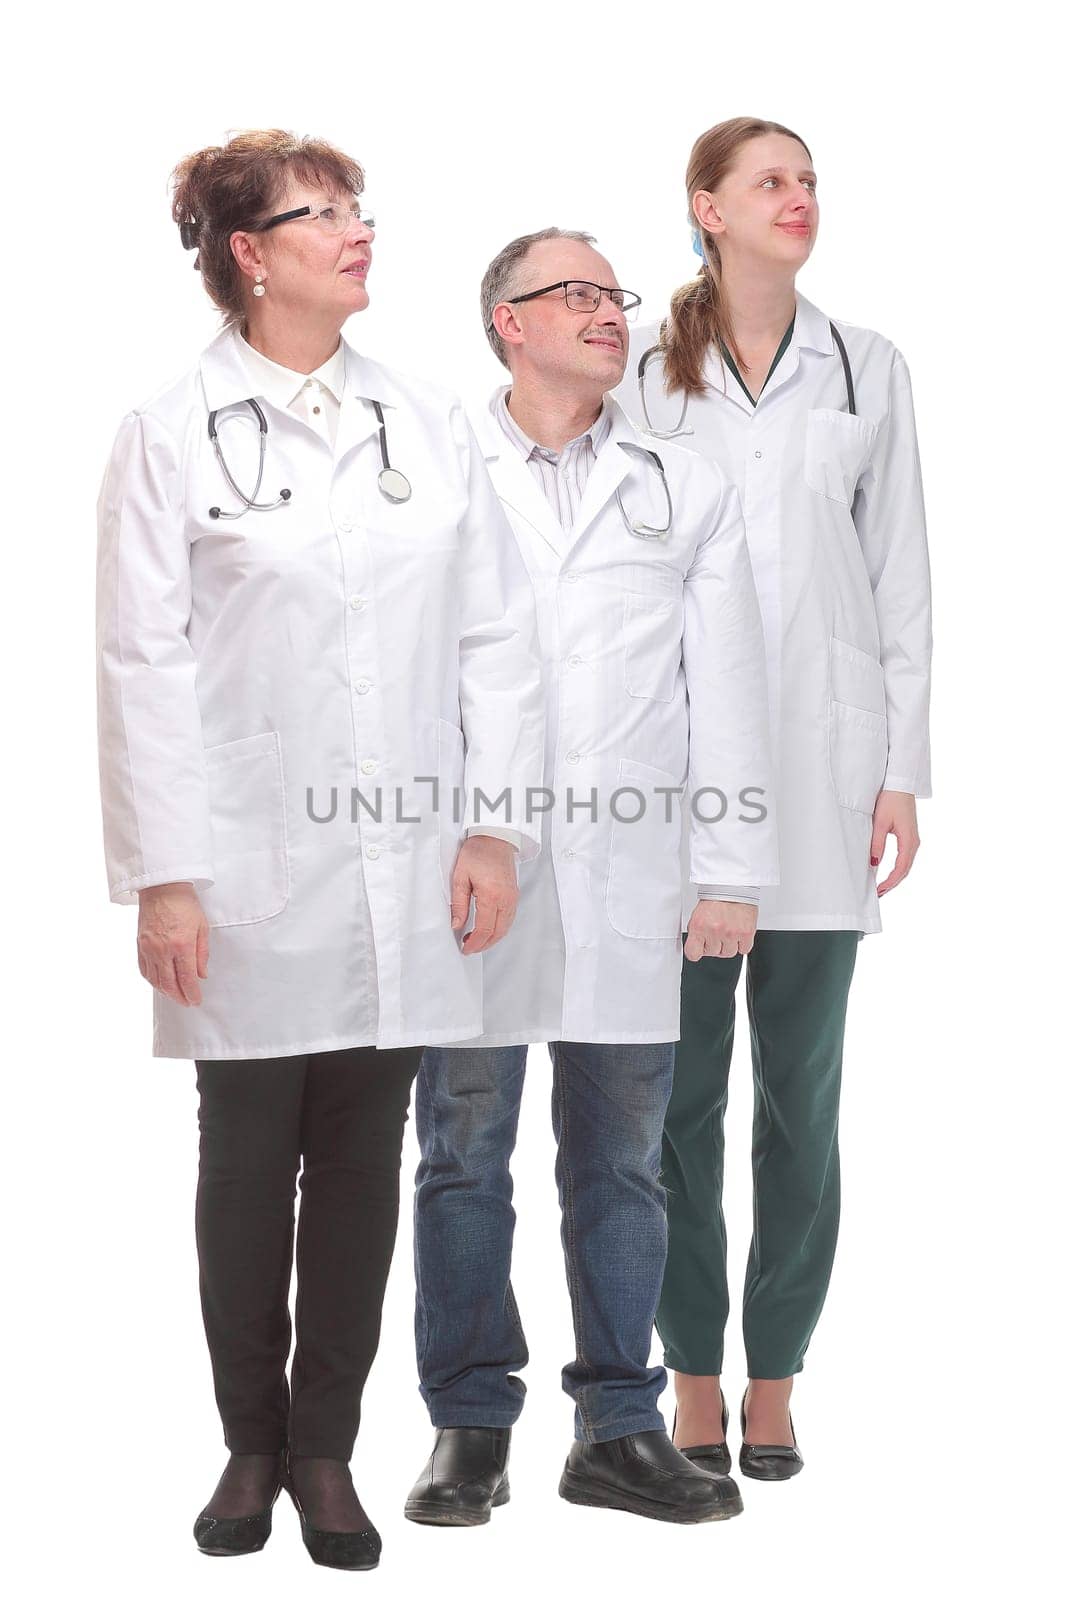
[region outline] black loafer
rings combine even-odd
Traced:
[[[699,1465],[702,1470],[719,1475],[728,1475],[732,1466],[732,1459],[725,1437],[727,1432],[729,1416],[728,1408],[723,1397],[721,1423],[723,1435],[723,1441],[713,1444],[700,1445],[681,1448],[681,1454]],[[674,1431],[676,1431],[676,1410],[674,1420]]]
[[[298,1497],[292,1477],[291,1458],[287,1453],[285,1463],[285,1487],[299,1515],[303,1542],[313,1561],[322,1566],[349,1571],[374,1569],[378,1566],[382,1548],[381,1535],[372,1527],[356,1532],[341,1532],[316,1529],[309,1522]]]
[[[664,1431],[656,1430],[630,1435],[601,1444],[575,1443],[570,1451],[559,1487],[560,1495],[573,1504],[611,1508],[673,1523],[694,1523],[723,1520],[741,1513],[743,1506],[738,1487],[731,1478],[704,1471],[674,1447]]]
[[[793,1436],[794,1445],[772,1444],[754,1444],[742,1443],[739,1458],[739,1470],[749,1478],[764,1481],[783,1481],[797,1475],[804,1467],[804,1460],[795,1442],[795,1431],[789,1414],[789,1423]],[[745,1405],[742,1400],[741,1411],[742,1432],[746,1429],[746,1416]]]
[[[437,1526],[478,1526],[488,1522],[493,1508],[508,1503],[510,1497],[507,1471],[511,1434],[510,1428],[451,1427],[437,1430],[434,1446],[426,1466],[410,1493],[405,1506],[405,1518],[418,1523]]]
[[[198,1548],[205,1554],[216,1556],[233,1556],[256,1552],[262,1549],[270,1535],[272,1527],[272,1511],[281,1489],[280,1481],[276,1486],[269,1506],[262,1512],[244,1517],[226,1518],[209,1516],[205,1510],[195,1520],[193,1531]]]

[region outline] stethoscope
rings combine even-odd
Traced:
[[[666,440],[693,435],[695,430],[687,422],[689,395],[685,392],[681,411],[676,427],[659,430],[652,425],[648,409],[646,393],[646,373],[649,362],[655,357],[664,358],[662,339],[663,329],[660,329],[660,341],[647,349],[640,358],[637,369],[638,391],[643,420],[642,427],[652,437]],[[830,329],[839,354],[845,381],[847,396],[847,408],[850,415],[856,415],[854,388],[851,366],[843,339],[835,325],[830,322]]]
[[[239,403],[249,406],[256,419],[259,431],[259,460],[257,477],[251,496],[247,496],[235,481],[226,463],[218,437],[217,410],[211,411],[208,417],[208,435],[225,480],[245,508],[238,512],[226,512],[216,505],[208,509],[211,519],[238,519],[250,511],[270,511],[290,502],[292,491],[283,487],[273,502],[261,502],[257,499],[263,480],[266,450],[267,423],[262,408],[254,398]],[[392,466],[390,462],[384,414],[378,401],[374,400],[372,404],[379,426],[378,436],[381,465],[377,480],[380,491],[385,498],[394,503],[403,503],[410,499],[413,488],[404,474]]]
[[[617,440],[618,446],[632,455],[646,457],[657,471],[666,500],[666,521],[664,526],[657,526],[640,521],[634,523],[630,518],[621,497],[620,488],[615,490],[615,499],[629,533],[639,539],[658,540],[665,539],[671,531],[673,516],[672,498],[662,460],[656,452],[629,441]]]

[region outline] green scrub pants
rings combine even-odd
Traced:
[[[743,1327],[749,1378],[781,1379],[798,1372],[825,1299],[835,1251],[839,1219],[838,1114],[846,1007],[860,933],[852,931],[767,931],[757,931],[748,961],[746,984],[755,1087],[752,1151],[754,1224],[743,1300]],[[735,994],[743,957],[683,963],[680,1043],[676,1046],[674,1084],[664,1131],[662,1182],[667,1192],[668,1256],[657,1321],[668,1368],[688,1374],[720,1375],[728,1304],[725,1227],[722,1206],[725,1110],[735,1022]]]

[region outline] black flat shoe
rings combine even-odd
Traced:
[[[804,1460],[795,1442],[795,1431],[789,1414],[789,1423],[793,1436],[793,1445],[742,1443],[739,1458],[739,1470],[747,1477],[763,1481],[783,1481],[797,1475],[804,1467]],[[742,1399],[741,1410],[742,1432],[746,1430],[746,1415],[745,1404]]]
[[[681,1448],[682,1455],[699,1465],[702,1470],[719,1475],[728,1475],[732,1467],[732,1459],[725,1437],[727,1431],[729,1416],[728,1408],[723,1397],[721,1423],[723,1435],[723,1442]],[[675,1410],[672,1434],[676,1431],[677,1414]]]
[[[436,1526],[475,1526],[487,1523],[493,1508],[508,1503],[510,1498],[507,1472],[511,1435],[510,1428],[451,1427],[437,1430],[434,1446],[426,1466],[410,1493],[405,1506],[405,1518],[417,1523]]]
[[[372,1570],[378,1566],[382,1547],[381,1537],[373,1527],[355,1532],[341,1532],[317,1529],[310,1524],[301,1504],[293,1481],[291,1456],[287,1451],[285,1459],[284,1486],[299,1514],[303,1543],[315,1564],[342,1570]]]
[[[618,1509],[654,1519],[678,1523],[696,1523],[729,1519],[744,1509],[738,1487],[731,1478],[703,1470],[674,1447],[664,1431],[656,1430],[631,1435],[600,1444],[576,1443],[572,1446],[559,1487],[560,1496],[573,1504]]]
[[[262,1549],[271,1533],[273,1507],[281,1491],[280,1477],[268,1506],[264,1511],[243,1517],[213,1517],[203,1510],[194,1523],[193,1533],[198,1547],[203,1553],[214,1556],[233,1556],[256,1552]]]

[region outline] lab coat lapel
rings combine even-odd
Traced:
[[[633,466],[632,461],[620,447],[612,433],[597,456],[581,499],[572,534],[571,549],[576,547]]]
[[[643,439],[610,395],[605,395],[604,404],[611,414],[611,430],[595,461],[580,502],[570,542],[570,550],[574,549],[629,473],[635,471],[635,464],[630,454],[620,447],[619,440],[643,445]]]
[[[750,417],[753,413],[753,407],[749,396],[716,348],[706,356],[704,370],[704,377],[711,389],[718,389],[725,398],[738,406]]]
[[[834,353],[834,344],[828,318],[802,296],[797,295],[797,309],[792,338],[777,367],[768,380],[759,398],[761,403],[772,393],[792,378],[799,368],[802,352],[812,350],[828,357]]]
[[[522,456],[500,428],[488,408],[476,413],[473,420],[475,435],[486,461],[496,493],[508,511],[514,513],[546,543],[561,563],[569,549],[570,541]]]
[[[377,363],[361,355],[345,339],[345,381],[337,427],[336,445],[334,455],[335,465],[339,466],[344,456],[367,438],[379,431],[379,424],[371,402],[376,399],[381,405],[390,439],[390,459],[392,454],[391,415],[396,409],[398,398],[389,377]]]
[[[753,409],[750,399],[716,347],[712,347],[706,352],[702,374],[710,394],[718,395],[736,405],[748,416],[752,415]],[[674,396],[678,412],[680,409],[680,396]]]
[[[800,355],[795,328],[789,344],[776,367],[768,379],[758,397],[759,404],[763,404],[771,394],[791,379],[798,370]]]

